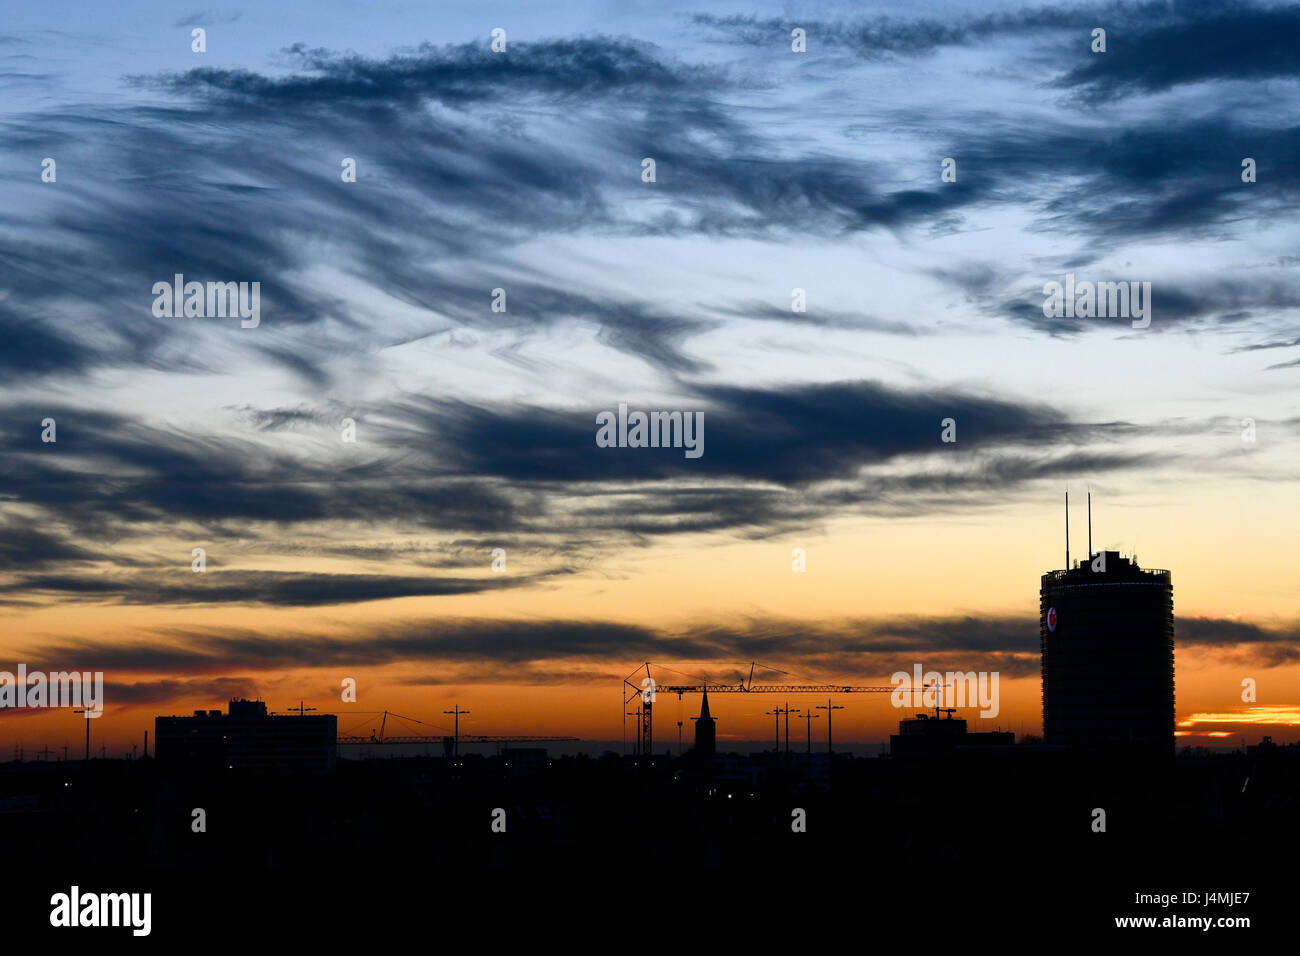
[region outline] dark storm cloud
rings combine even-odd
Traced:
[[[0,416],[0,495],[46,510],[52,520],[75,525],[80,533],[96,537],[118,538],[156,523],[174,533],[227,536],[227,523],[400,520],[445,529],[508,533],[519,521],[512,498],[482,482],[410,466],[377,457],[338,462],[327,455],[294,454],[247,435],[211,435],[151,426],[122,415],[66,407],[8,406]],[[40,442],[41,419],[48,415],[57,419],[58,443]]]
[[[27,574],[0,586],[0,594],[19,594],[28,599],[36,595],[53,595],[66,602],[71,600],[136,605],[255,605],[281,607],[314,607],[418,596],[460,595],[526,586],[539,580],[534,576],[495,576],[488,578],[417,577],[396,575],[305,573],[226,570],[213,567],[201,574],[188,569],[182,572],[153,572],[128,577],[82,574]]]
[[[1164,123],[1160,129],[1129,129],[1114,133],[1082,135],[1043,145],[1045,165],[1059,175],[1079,176],[1081,184],[1076,191],[1063,193],[1045,207],[1045,222],[1072,225],[1100,235],[1109,229],[1123,240],[1177,233],[1190,238],[1223,238],[1229,234],[1225,227],[1234,220],[1268,221],[1300,194],[1300,172],[1286,158],[1300,149],[1300,126],[1271,125],[1264,130],[1228,116]],[[1242,156],[1253,157],[1273,189],[1261,195],[1241,181]],[[1106,202],[1095,202],[1097,195],[1108,195]]]
[[[1300,126],[1273,124],[1260,128],[1238,116],[1213,114],[1191,118],[1162,117],[1159,125],[1087,126],[1064,117],[1059,123],[1030,130],[1010,121],[990,120],[980,129],[954,129],[951,150],[963,174],[993,181],[988,190],[1002,201],[1031,184],[1041,200],[1030,203],[1042,230],[1064,230],[1092,241],[1087,252],[1093,256],[1136,239],[1174,233],[1187,237],[1216,238],[1227,236],[1229,224],[1243,220],[1267,221],[1300,198],[1300,172],[1288,159],[1300,150]],[[1240,180],[1244,156],[1254,157],[1272,187],[1264,192]]]
[[[659,641],[652,630],[612,623],[571,621],[513,622],[488,620],[467,622],[433,621],[376,624],[364,633],[330,636],[300,633],[280,638],[253,631],[160,630],[150,641],[133,643],[73,640],[40,648],[39,659],[90,661],[96,669],[180,674],[229,673],[246,668],[264,670],[293,667],[374,666],[412,661],[473,662],[494,660],[516,663],[529,662],[547,656],[597,660],[619,646],[642,648]]]
[[[1216,0],[1183,0],[1169,3],[1102,3],[1033,7],[982,15],[910,18],[886,17],[832,22],[806,18],[766,18],[750,15],[695,14],[692,21],[715,31],[716,36],[741,44],[790,49],[790,31],[797,26],[806,30],[810,55],[822,49],[842,51],[867,60],[914,58],[931,54],[941,48],[1049,36],[1059,64],[1078,63],[1053,81],[1058,86],[1077,89],[1097,98],[1156,92],[1204,81],[1257,80],[1300,75],[1300,63],[1294,53],[1300,45],[1300,10],[1292,6]],[[1107,31],[1106,53],[1091,53],[1091,30],[1099,27]]]
[[[1092,122],[1091,110],[1068,107],[1027,126],[1021,119],[989,112],[951,115],[930,125],[926,134],[958,162],[958,181],[936,189],[873,193],[853,184],[854,172],[827,165],[813,184],[794,189],[794,178],[779,170],[770,182],[746,183],[744,169],[727,168],[738,198],[755,209],[765,192],[790,202],[795,223],[803,203],[816,210],[818,197],[834,195],[834,212],[821,217],[830,228],[856,229],[928,222],[962,230],[966,219],[993,205],[1027,204],[1039,229],[1087,238],[1092,256],[1160,236],[1225,239],[1234,225],[1254,219],[1263,222],[1288,214],[1300,196],[1300,170],[1289,160],[1300,151],[1300,127],[1264,119],[1225,102],[1195,112]],[[1072,37],[1073,61],[1085,63],[1060,81],[1065,87],[1114,92],[1137,85],[1156,90],[1196,79],[1224,80],[1300,74],[1300,60],[1293,55],[1300,11],[1243,4],[1185,3],[1132,5],[1116,4],[1034,9],[940,21],[873,18],[865,23],[816,23],[700,15],[696,19],[743,43],[788,47],[791,26],[805,26],[815,47],[847,50],[868,58],[922,55],[942,46],[977,43],[1050,29],[1054,44]],[[1240,183],[1241,159],[1254,157],[1271,188],[1262,191]],[[1165,283],[1167,312],[1177,320],[1197,310]],[[1087,49],[1092,27],[1107,27],[1110,52],[1093,55]],[[888,169],[866,178],[888,181]],[[906,124],[915,118],[900,112],[898,122]],[[1298,297],[1293,284],[1284,298]],[[776,202],[767,212],[778,220]],[[1255,43],[1263,54],[1254,60]]]
[[[718,100],[732,85],[721,71],[671,63],[651,47],[598,37],[517,45],[508,59],[475,45],[437,49],[425,45],[412,55],[373,60],[298,50],[301,73],[276,79],[244,71],[197,70],[141,83],[202,101],[208,109],[237,120],[284,123],[282,107],[327,113],[344,127],[402,131],[402,154],[381,157],[381,166],[404,169],[412,184],[429,193],[462,192],[452,202],[491,210],[495,219],[522,225],[533,220],[532,211],[545,213],[545,229],[567,228],[559,209],[532,205],[539,195],[558,207],[560,199],[576,197],[583,224],[629,226],[605,200],[626,191],[617,177],[576,155],[537,143],[526,154],[511,140],[464,125],[454,136],[447,128],[455,116],[423,121],[400,111],[412,103],[434,101],[450,105],[484,101],[491,107],[500,97],[534,97],[552,106],[580,93],[586,109],[598,109],[608,156],[635,165],[648,153],[659,163],[658,193],[691,199],[691,213],[668,213],[636,226],[639,232],[741,234],[804,230],[822,233],[900,225],[945,212],[978,198],[979,184],[960,184],[946,190],[873,190],[860,161],[804,155],[793,159],[773,159],[764,139]],[[366,259],[370,269],[401,270],[381,260],[393,260],[385,242]],[[473,140],[480,167],[470,178],[464,148]],[[645,111],[636,97],[653,93],[656,108]],[[357,104],[372,111],[357,118]],[[371,149],[383,146],[371,136]],[[414,162],[423,153],[429,162]]]
[[[379,60],[297,49],[296,72],[277,79],[240,71],[198,70],[139,83],[170,95],[177,104],[81,112],[71,109],[42,118],[40,128],[15,128],[11,149],[50,150],[52,142],[66,142],[61,168],[77,163],[92,184],[96,169],[112,169],[113,177],[84,190],[40,193],[41,215],[22,225],[23,235],[0,245],[0,278],[12,293],[41,311],[84,303],[78,317],[87,343],[75,346],[52,329],[59,317],[13,324],[15,371],[80,371],[90,364],[187,366],[194,370],[215,370],[247,349],[317,388],[331,383],[324,365],[333,352],[354,350],[359,337],[374,351],[395,343],[378,328],[361,330],[346,304],[300,276],[317,264],[313,250],[329,249],[330,262],[385,295],[467,325],[507,325],[488,308],[491,288],[508,286],[512,304],[508,323],[522,330],[563,322],[594,322],[603,342],[678,372],[704,369],[680,349],[686,337],[712,324],[518,275],[502,250],[539,234],[626,225],[607,202],[631,187],[612,175],[610,157],[576,147],[547,124],[601,128],[610,141],[643,124],[645,95],[672,99],[656,115],[676,112],[691,129],[720,132],[735,125],[707,96],[724,82],[711,70],[666,61],[645,44],[596,37],[513,45],[509,59],[475,46],[432,48]],[[177,273],[198,281],[261,281],[265,327],[294,336],[286,341],[233,337],[225,353],[196,354],[185,346],[195,320],[153,318],[151,285]],[[300,326],[328,321],[349,339],[330,350],[330,338],[302,340]],[[479,260],[490,249],[498,268],[491,274],[437,265],[454,259]],[[538,99],[537,130],[513,118],[524,95]],[[477,104],[475,112],[411,110],[412,102]],[[354,186],[338,181],[340,157],[356,157],[360,181]],[[72,243],[78,254],[55,285],[48,281],[48,262],[67,262]],[[643,151],[623,158],[635,183]],[[81,141],[94,137],[94,162],[81,155]]]
[[[660,406],[617,395],[579,410],[420,398],[357,408],[368,441],[354,446],[337,442],[337,415],[322,408],[232,409],[246,429],[215,434],[160,427],[117,414],[64,407],[10,406],[0,410],[0,496],[46,515],[50,526],[85,539],[73,547],[50,531],[13,539],[18,554],[46,552],[46,565],[87,560],[116,563],[119,543],[164,532],[189,542],[176,559],[186,565],[191,545],[219,545],[210,554],[240,552],[242,537],[265,541],[274,553],[280,533],[264,539],[264,525],[336,528],[314,553],[329,554],[351,523],[486,536],[580,563],[572,548],[631,543],[653,535],[719,530],[760,538],[817,522],[845,510],[890,514],[945,513],[986,492],[1082,471],[1096,474],[1144,467],[1155,459],[1129,444],[1156,428],[1119,422],[1077,423],[1053,407],[958,391],[896,389],[868,381],[766,389],[713,386],[688,387],[668,408],[704,413],[704,457],[686,460],[682,448],[604,449],[595,444],[596,414],[627,400],[631,409]],[[221,579],[179,587],[60,568],[63,577],[26,578],[7,589],[15,599],[31,590],[83,592],[103,599],[177,601],[237,599]],[[237,581],[252,601],[286,603],[322,601],[270,577]],[[439,592],[434,584],[399,577],[369,581],[347,600]],[[58,444],[40,442],[40,422],[47,414],[58,422]],[[946,418],[955,419],[957,443],[940,441]],[[289,430],[300,440],[289,445],[275,437]],[[444,556],[433,565],[459,566],[463,560]],[[102,552],[88,557],[88,540]]]
[[[1048,318],[1043,315],[1043,285],[1074,271],[1077,281],[1150,281],[1153,306],[1151,330],[1192,327],[1212,331],[1249,331],[1277,338],[1293,325],[1284,313],[1300,306],[1300,280],[1286,268],[1262,268],[1251,274],[1182,273],[1165,264],[1155,268],[1147,263],[1147,245],[1175,235],[1186,241],[1226,242],[1241,238],[1243,224],[1257,223],[1262,229],[1286,221],[1300,198],[1300,169],[1287,158],[1300,154],[1300,126],[1255,127],[1233,116],[1209,116],[1183,120],[1163,118],[1159,126],[1096,129],[1066,122],[1046,130],[1028,131],[996,121],[974,134],[955,132],[952,150],[962,171],[994,181],[989,191],[1003,201],[1013,189],[1029,190],[1041,198],[1031,203],[1035,230],[1050,235],[1067,234],[1083,242],[1077,254],[1053,263],[1038,255],[1032,272],[1006,263],[935,266],[929,273],[975,303],[987,316],[1007,318],[1047,334],[1061,336],[1132,327],[1129,318]],[[1270,187],[1263,191],[1241,181],[1241,157],[1252,156]]]
[[[46,322],[18,315],[4,304],[0,302],[0,339],[4,344],[0,351],[0,373],[10,382],[60,371],[78,371],[93,363],[97,357],[94,349],[84,347],[64,337]]]
[[[89,562],[100,559],[101,555],[74,543],[65,536],[35,521],[14,516],[0,518],[0,571],[23,571],[38,570],[54,565],[72,562]]]
[[[1194,617],[1178,618],[1177,636],[1180,644],[1187,644],[1216,646],[1247,643],[1254,644],[1286,645],[1300,648],[1300,630],[1293,626],[1281,629],[1265,627],[1248,621],[1229,619]]]
[[[712,68],[668,64],[652,45],[615,37],[592,36],[583,38],[511,43],[509,57],[494,53],[485,42],[438,47],[425,42],[410,52],[380,60],[293,45],[286,52],[300,72],[275,78],[245,70],[198,69],[156,77],[136,77],[138,85],[246,104],[261,112],[265,107],[336,111],[341,106],[351,110],[362,107],[385,109],[433,100],[457,106],[503,97],[536,96],[550,97],[665,94],[684,90],[697,83],[716,84],[721,76]]]
[[[1239,327],[1242,332],[1276,325],[1279,330],[1293,325],[1286,313],[1300,308],[1300,280],[1254,278],[1248,279],[1157,277],[1145,279],[1151,283],[1149,307],[1151,319],[1149,331],[1164,331],[1174,328],[1208,328],[1224,331]],[[1053,336],[1071,336],[1098,329],[1131,330],[1133,318],[1117,316],[1082,318],[1044,315],[1042,285],[1024,286],[1020,295],[988,304],[986,312],[1005,316]],[[1139,269],[1101,265],[1061,267],[1054,273],[1045,270],[1041,280],[1063,283],[1066,271],[1075,272],[1076,284],[1082,281],[1144,281]],[[1234,352],[1291,347],[1291,342],[1273,342],[1227,350]]]
[[[1221,662],[1227,661],[1243,666],[1276,667],[1300,662],[1300,626],[1295,625],[1266,627],[1247,621],[1232,619],[1202,618],[1179,618],[1176,627],[1176,638],[1179,645],[1201,650],[1213,651],[1215,660]]]
[[[681,449],[640,449],[636,455],[594,444],[596,405],[585,415],[527,407],[490,409],[451,401],[432,401],[410,406],[410,418],[442,436],[443,443],[464,471],[524,481],[641,481],[659,478],[736,478],[793,485],[853,476],[862,467],[908,455],[944,452],[963,460],[968,450],[998,451],[1019,443],[1045,445],[1097,436],[1106,427],[1073,425],[1063,413],[1048,407],[947,390],[906,391],[866,381],[766,389],[711,386],[691,388],[674,408],[704,411],[706,453],[697,460],[685,460]],[[958,441],[954,446],[940,443],[943,418],[957,421]],[[618,401],[628,401],[629,410],[652,407],[627,396],[612,396],[602,409],[616,412]]]
[[[104,681],[104,701],[109,712],[117,708],[143,705],[166,704],[188,699],[221,701],[256,696],[260,682],[252,678],[204,677],[178,679],[165,678],[156,680],[125,683],[108,679]],[[34,708],[0,708],[0,720],[11,719],[39,714],[41,710]],[[90,670],[71,663],[51,661],[47,671]]]
[[[969,441],[969,447],[993,447],[1027,441],[1053,440],[1053,429],[1063,423],[1064,415],[1048,408],[945,390],[907,392],[867,382],[801,386],[778,390],[714,386],[699,390],[714,411],[715,439],[710,449],[710,465],[727,474],[793,484],[849,476],[862,465],[877,463],[902,455],[940,450],[939,437],[943,420],[950,417],[959,423],[958,443]]]
[[[816,622],[758,617],[727,628],[704,625],[670,631],[603,621],[467,619],[384,623],[357,634],[330,636],[306,633],[274,635],[242,630],[165,629],[151,632],[147,642],[63,640],[25,651],[33,668],[47,662],[73,661],[78,668],[144,673],[159,672],[181,679],[189,675],[228,675],[242,671],[424,663],[444,669],[443,676],[453,680],[545,682],[554,662],[590,679],[622,679],[638,662],[651,661],[661,683],[686,677],[733,684],[748,675],[748,665],[718,663],[757,660],[768,666],[756,670],[756,683],[800,683],[826,680],[887,683],[889,675],[918,663],[928,669],[997,670],[1009,677],[1032,677],[1039,673],[1039,625],[1032,613],[1019,616],[907,617]],[[1243,662],[1271,668],[1294,660],[1295,629],[1270,630],[1225,619],[1178,619],[1175,625],[1179,647],[1210,647]]]
[[[63,168],[78,169],[82,189],[44,189],[37,214],[0,242],[0,281],[26,309],[21,319],[0,305],[0,329],[14,344],[0,359],[12,377],[137,365],[209,372],[243,358],[280,367],[315,390],[331,385],[330,358],[362,347],[372,353],[423,333],[387,333],[352,314],[349,304],[306,279],[320,255],[367,287],[430,314],[423,335],[455,324],[527,332],[560,323],[594,324],[600,341],[677,375],[708,370],[685,346],[714,322],[535,278],[511,266],[510,247],[544,234],[695,235],[790,239],[919,226],[955,228],[990,205],[1029,203],[1040,228],[1090,236],[1096,254],[1128,242],[1170,234],[1215,236],[1233,222],[1277,215],[1297,198],[1300,174],[1287,159],[1300,151],[1300,130],[1218,114],[1149,124],[1138,117],[1102,128],[1068,112],[1028,129],[1018,118],[949,115],[927,134],[959,161],[959,182],[923,188],[902,184],[895,169],[811,147],[793,156],[732,103],[745,86],[720,67],[685,64],[646,43],[595,36],[512,44],[510,56],[492,54],[484,44],[420,48],[381,59],[294,47],[281,74],[205,68],[135,81],[160,99],[148,106],[60,111],[9,127],[8,148],[24,153],[60,146]],[[905,53],[1012,32],[1069,27],[1113,16],[1134,30],[1209,16],[1203,6],[1026,10],[949,23],[887,21],[821,39]],[[232,335],[221,350],[195,350],[190,322],[152,318],[150,286],[178,272],[193,280],[262,281],[264,326],[284,336],[271,341]],[[785,321],[903,333],[897,322],[819,314],[786,314]],[[660,206],[647,207],[637,165],[645,154],[657,157]],[[1269,189],[1243,189],[1237,178],[1241,155],[1256,157]],[[490,313],[488,292],[499,285],[510,292],[509,314]],[[338,162],[345,155],[358,159],[359,183],[340,183]],[[1216,16],[1256,25],[1263,14],[1235,6]],[[76,303],[77,337],[68,334],[70,303]],[[48,280],[50,262],[62,262],[58,284]],[[755,22],[707,21],[740,29]]]
[[[60,110],[5,127],[10,150],[40,156],[51,142],[68,152],[59,170],[80,169],[77,189],[46,188],[31,219],[6,215],[0,237],[1,370],[13,378],[133,367],[189,372],[272,363],[317,393],[329,393],[333,355],[376,351],[460,326],[526,335],[564,322],[594,327],[599,342],[640,358],[678,381],[682,409],[705,411],[705,458],[686,462],[679,451],[597,449],[593,414],[636,396],[612,396],[575,410],[414,399],[362,408],[247,409],[246,433],[189,434],[106,413],[31,405],[6,409],[0,424],[0,493],[102,542],[157,531],[235,538],[255,523],[387,522],[457,533],[614,539],[708,530],[767,536],[850,509],[944,514],[981,492],[1082,471],[1142,468],[1156,460],[1143,450],[1102,445],[1141,436],[1122,423],[1078,424],[1048,406],[944,390],[904,392],[862,382],[750,390],[682,382],[711,368],[690,341],[735,316],[909,336],[915,326],[865,313],[789,313],[762,303],[701,305],[687,313],[542,278],[510,259],[510,246],[548,234],[742,236],[789,241],[962,221],[999,205],[1031,211],[1039,228],[1089,240],[1077,269],[1085,279],[1152,279],[1155,327],[1215,322],[1231,329],[1300,302],[1294,281],[1209,278],[1187,285],[1142,273],[1082,275],[1089,264],[1139,238],[1216,236],[1233,224],[1282,214],[1300,191],[1300,127],[1261,126],[1212,108],[1190,120],[1062,114],[1028,125],[1018,116],[947,114],[926,133],[959,159],[959,183],[892,187],[897,171],[832,153],[823,139],[792,151],[737,106],[751,90],[727,68],[691,66],[652,46],[603,36],[513,44],[508,58],[476,45],[425,47],[379,59],[294,47],[281,73],[204,69],[139,80],[152,105]],[[1011,12],[967,21],[869,24],[842,42],[906,55],[1010,32],[1089,29],[1100,9],[1140,35],[1173,23],[1165,5]],[[180,270],[190,279],[264,280],[263,329],[203,349],[185,321],[152,319],[150,285]],[[1027,283],[1023,269],[936,266],[932,274],[976,299],[987,312],[1056,335],[1067,327],[1041,317],[1041,284],[1071,267],[1065,262]],[[324,258],[366,287],[428,316],[396,331],[351,313],[349,304],[305,278]],[[83,560],[82,548],[42,529],[15,544],[15,554],[48,555],[39,570]],[[372,415],[375,444],[340,458],[336,426],[343,415]],[[663,212],[644,200],[638,162],[656,155]],[[330,451],[282,445],[275,438],[332,428]],[[1244,149],[1258,158],[1268,189],[1240,185],[1239,164]],[[59,445],[39,445],[39,421],[50,413],[59,420]],[[358,157],[359,183],[339,182],[340,157]],[[959,444],[939,445],[940,419],[957,419]],[[509,312],[489,312],[490,289],[508,288]],[[1104,320],[1080,320],[1071,330],[1106,327]],[[1203,17],[1200,6],[1179,8],[1178,18]],[[83,568],[63,580],[72,594]]]
[[[829,22],[804,18],[782,19],[742,15],[719,16],[710,14],[695,14],[692,21],[717,31],[718,35],[731,41],[751,45],[790,48],[792,29],[799,27],[806,31],[810,52],[822,46],[845,51],[869,60],[897,57],[914,57],[929,54],[942,47],[966,45],[988,40],[1048,29],[1078,27],[1084,19],[1084,9],[1059,7],[1030,9],[976,17],[953,16],[942,20],[931,18],[910,19],[873,17],[868,21]]]
[[[290,486],[260,485],[256,478],[290,467],[287,455],[274,452],[247,458],[251,445],[226,438],[199,437],[150,427],[124,416],[79,408],[9,407],[0,423],[0,447],[6,452],[7,466],[0,473],[0,491],[74,521],[78,517],[100,516],[125,522],[142,521],[156,516],[208,520],[230,517],[306,520],[327,516],[320,498],[308,487],[295,494]],[[39,441],[39,422],[47,415],[57,420],[58,443],[44,444]]]
[[[104,686],[104,699],[114,707],[166,703],[187,699],[207,699],[223,701],[255,696],[258,682],[248,678],[217,678],[166,679],[126,684],[107,680]]]
[[[1078,88],[1094,99],[1163,91],[1179,86],[1206,81],[1257,80],[1300,76],[1300,9],[1294,6],[1264,7],[1249,3],[1202,0],[1169,5],[1166,22],[1129,25],[1122,22],[1120,29],[1109,30],[1106,54],[1091,56],[1059,80],[1060,85]]]
[[[276,278],[290,274],[298,259],[259,218],[275,212],[264,199],[254,214],[248,196],[214,195],[203,171],[215,153],[200,142],[187,143],[181,135],[123,121],[103,132],[102,163],[115,168],[155,167],[149,188],[123,194],[121,182],[105,183],[90,196],[51,188],[41,213],[0,243],[0,279],[15,300],[26,304],[29,318],[18,324],[0,314],[0,323],[16,339],[16,348],[1,361],[14,364],[16,374],[76,373],[102,366],[170,367],[175,370],[211,370],[210,359],[193,355],[193,326],[226,322],[238,330],[238,320],[162,319],[152,317],[153,284],[183,273],[189,281],[261,281],[263,315],[275,315],[277,325],[301,323],[331,312],[335,301]],[[93,124],[62,116],[52,121],[89,134]],[[195,210],[205,205],[205,195],[222,214]],[[51,281],[51,264],[58,264],[58,282]],[[77,328],[75,341],[62,330]],[[71,161],[64,157],[63,175]]]

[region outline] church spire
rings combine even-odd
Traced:
[[[695,750],[697,760],[705,761],[704,766],[708,767],[716,750],[716,722],[710,713],[706,686],[704,690],[700,715],[695,720]]]

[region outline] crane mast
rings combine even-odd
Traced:
[[[749,677],[735,682],[704,682],[688,684],[656,684],[650,672],[651,662],[646,662],[624,680],[624,688],[632,688],[632,693],[623,700],[624,712],[628,716],[627,705],[640,697],[639,709],[629,714],[637,718],[637,753],[646,756],[653,754],[653,708],[656,694],[660,692],[675,693],[680,701],[685,693],[729,694],[854,694],[891,693],[899,688],[893,686],[838,684],[753,684],[753,676],[756,662],[750,662]],[[633,682],[642,673],[639,682]]]

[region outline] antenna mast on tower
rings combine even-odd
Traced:
[[[1090,561],[1094,554],[1092,547],[1091,526],[1091,499],[1090,488],[1087,495],[1088,505],[1087,513],[1088,515],[1088,546],[1089,550],[1088,552]]]
[[[1068,506],[1068,488],[1065,493],[1065,526],[1066,548],[1066,558],[1065,569],[1069,570],[1070,566],[1069,547],[1069,529]]]

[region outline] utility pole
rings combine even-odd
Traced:
[[[90,758],[90,735],[91,713],[99,713],[103,711],[93,711],[87,708],[74,709],[72,712],[85,715],[86,726],[85,745],[85,760],[88,762]]]
[[[459,753],[458,747],[459,743],[459,718],[462,714],[466,715],[470,713],[468,710],[461,710],[457,703],[453,710],[445,711],[442,713],[455,716],[454,743],[454,758],[458,759]]]
[[[778,707],[773,710],[764,714],[774,716],[775,731],[774,750],[775,755],[779,757],[780,753],[780,717],[782,713],[781,709]]]
[[[679,759],[682,755],[682,733],[683,721],[677,720],[677,725],[679,732],[679,748],[678,753]]]
[[[784,709],[777,707],[773,712],[779,716],[785,715],[785,751],[787,758],[789,754],[789,715],[791,711],[787,700]],[[778,726],[777,745],[778,755],[780,750],[780,732]]]
[[[810,708],[808,711],[795,710],[795,714],[802,714],[806,722],[806,739],[807,753],[811,755],[811,719],[820,719],[820,714],[814,714]]]
[[[814,714],[810,709],[804,713],[806,724],[806,730],[807,736],[806,740],[807,750],[807,756],[810,772],[811,770],[811,719],[820,719],[820,714]]]
[[[305,711],[314,711],[318,709],[314,707],[304,707],[304,701],[300,699],[299,716],[305,716]]]
[[[816,709],[821,710],[827,710],[828,725],[828,755],[833,753],[832,726],[833,711],[839,709],[846,709],[841,705],[833,705],[831,699],[828,698],[828,704],[824,706],[818,704]]]

